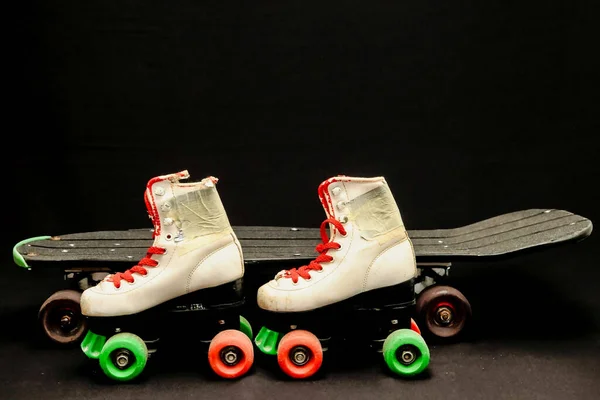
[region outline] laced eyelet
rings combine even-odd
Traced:
[[[342,250],[343,247],[342,244],[338,243],[339,245],[339,247],[334,250],[338,251]]]
[[[339,221],[332,216],[321,223],[320,231],[322,242],[316,246],[316,251],[320,254],[309,263],[298,268],[293,268],[289,270],[285,270],[285,277],[291,278],[293,287],[294,286],[298,285],[298,281],[301,276],[304,280],[309,281],[312,279],[312,275],[310,275],[310,271],[322,272],[324,268],[321,263],[334,263],[336,262],[333,256],[327,253],[328,250],[334,250],[339,244],[333,240],[333,234],[330,238],[327,233],[327,224],[332,225],[337,231],[346,230]],[[307,280],[305,276],[310,276]],[[295,279],[297,283],[293,283]]]

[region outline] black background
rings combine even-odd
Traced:
[[[258,366],[252,375],[238,382],[223,382],[187,370],[167,369],[138,384],[115,386],[89,377],[79,349],[59,350],[38,343],[32,331],[37,307],[61,283],[62,276],[41,276],[15,268],[9,254],[16,241],[33,236],[150,226],[142,198],[146,182],[153,176],[188,169],[195,180],[212,174],[220,178],[219,191],[233,225],[317,226],[324,217],[315,189],[322,180],[337,174],[386,177],[409,229],[453,227],[524,208],[562,208],[598,221],[598,110],[596,10],[585,2],[361,2],[91,1],[21,2],[10,17],[15,26],[10,48],[9,101],[5,133],[5,160],[10,160],[5,183],[5,269],[2,285],[3,340],[0,346],[1,398],[101,398],[118,395],[124,398],[181,396],[187,398],[346,397],[547,398],[592,398],[599,393],[600,309],[597,261],[599,243],[594,234],[586,241],[487,266],[471,265],[456,269],[456,283],[469,297],[477,314],[475,334],[460,344],[433,347],[430,372],[423,380],[396,380],[362,359],[336,366],[326,377],[312,382],[288,382]]]

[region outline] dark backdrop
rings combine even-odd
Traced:
[[[220,178],[219,190],[233,225],[317,226],[324,217],[315,189],[322,180],[337,174],[387,177],[409,229],[450,227],[525,208],[562,208],[598,220],[598,110],[596,10],[584,2],[362,2],[95,1],[25,2],[11,15],[14,29],[11,88],[5,138],[15,138],[16,145],[4,144],[8,171],[6,270],[4,308],[6,315],[21,314],[47,297],[49,284],[16,270],[8,254],[14,242],[31,236],[150,226],[142,196],[148,178],[186,168],[196,180],[210,174]],[[379,396],[395,397],[406,390],[452,397],[586,398],[597,391],[599,332],[597,241],[594,235],[576,246],[522,258],[494,269],[465,269],[464,278],[484,316],[483,347],[445,347],[433,358],[431,379],[403,384],[370,370],[337,375],[314,386],[297,386],[299,395],[350,396],[344,390],[349,385],[356,395],[381,390]],[[24,329],[12,337],[23,347],[4,346],[3,368],[16,358],[22,359],[8,388],[14,398],[32,387],[58,388],[56,381],[68,380],[74,389],[59,389],[56,394],[91,396],[86,375],[72,373],[81,356],[75,349],[63,366],[54,365],[60,352],[43,353],[49,362],[30,365],[38,358]],[[236,386],[226,384],[229,395],[253,398],[273,389],[273,379],[259,372]],[[169,374],[167,388],[200,397],[196,375],[181,381]],[[500,359],[502,352],[515,356],[487,375],[481,357]],[[120,394],[135,396],[147,389],[128,390]],[[218,381],[207,392],[220,396]],[[30,385],[18,383],[25,374]],[[150,386],[157,397],[161,387]]]

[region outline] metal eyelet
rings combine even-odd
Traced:
[[[160,196],[162,196],[166,193],[165,192],[164,188],[160,187],[157,187],[154,192],[155,195]]]
[[[169,241],[172,240],[172,236],[171,234],[167,234],[165,237],[165,239]]]
[[[345,209],[346,205],[346,202],[342,201],[341,201],[336,204],[336,205],[338,209],[338,210],[342,210]]]
[[[344,224],[348,222],[348,216],[344,215],[338,218],[339,222],[342,222],[340,223]]]
[[[332,194],[335,196],[339,195],[341,191],[341,189],[339,186],[337,187],[332,188]]]

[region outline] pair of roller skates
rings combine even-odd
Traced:
[[[322,244],[318,245],[316,258],[307,265],[279,272],[273,279],[258,289],[256,300],[264,327],[255,335],[244,316],[244,260],[242,248],[232,229],[216,188],[217,179],[212,176],[191,184],[180,181],[190,177],[187,171],[152,178],[148,183],[144,197],[149,216],[153,223],[154,242],[143,259],[128,271],[108,275],[96,285],[84,291],[81,297],[81,312],[87,320],[89,330],[81,344],[82,351],[91,359],[97,359],[104,374],[113,380],[128,381],[141,375],[149,358],[169,337],[206,355],[211,369],[221,378],[234,379],[247,374],[254,362],[256,349],[266,354],[276,355],[280,369],[291,377],[299,379],[311,377],[321,368],[324,352],[335,338],[355,339],[383,354],[383,359],[391,371],[404,377],[420,374],[429,364],[429,350],[411,316],[415,302],[414,279],[417,274],[415,254],[396,203],[384,178],[356,178],[341,176],[328,179],[319,186],[318,194],[327,216],[321,225]],[[355,328],[348,328],[350,320]]]

